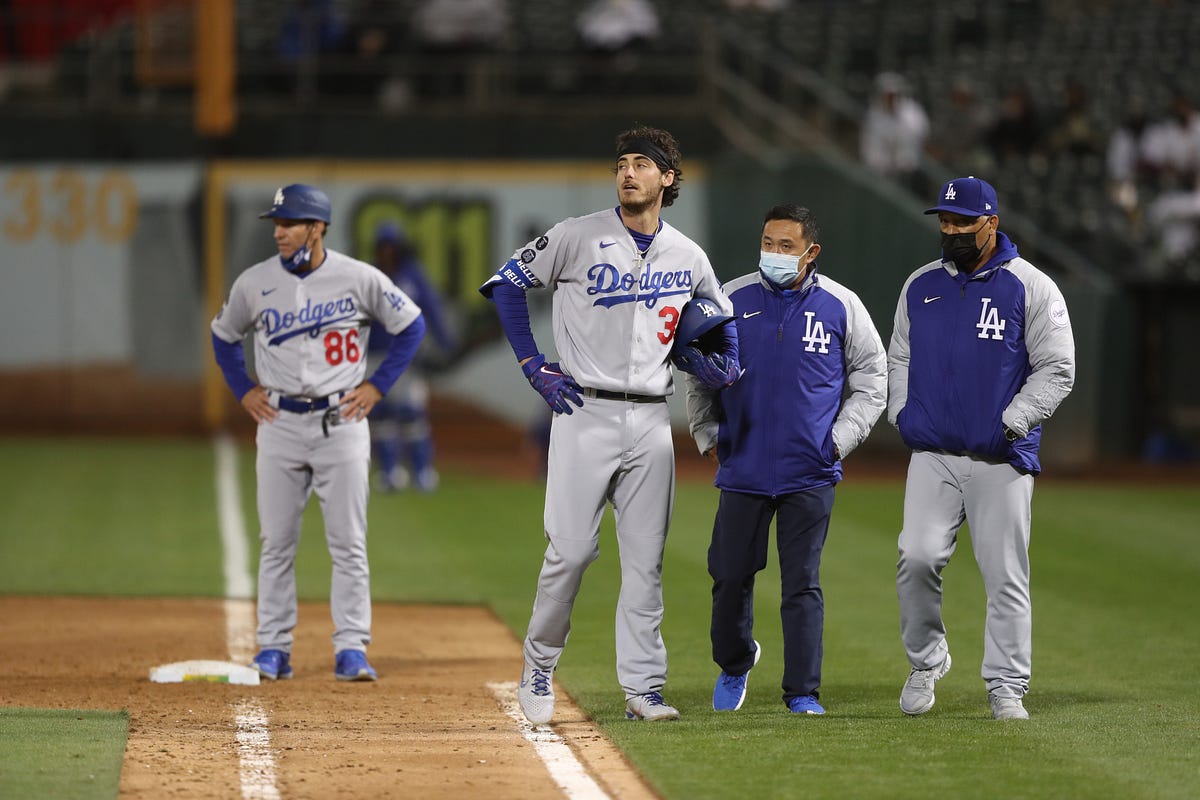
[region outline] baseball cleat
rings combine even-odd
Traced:
[[[805,695],[791,698],[788,702],[788,707],[791,712],[796,714],[821,715],[825,715],[825,709],[813,695]]]
[[[627,700],[626,711],[626,718],[632,720],[660,721],[669,720],[678,720],[680,715],[677,709],[665,703],[660,692],[650,692],[637,695]]]
[[[712,701],[713,709],[717,711],[736,711],[742,707],[746,695],[749,669],[745,673],[738,675],[732,675],[723,671],[720,674],[714,687]],[[757,664],[761,656],[761,647],[755,639],[754,643],[755,649],[753,662],[751,669]]]
[[[552,685],[552,670],[545,670],[534,667],[526,663],[518,689],[518,699],[520,708],[529,722],[536,725],[548,723],[553,716],[555,697]]]
[[[276,649],[263,649],[256,655],[250,665],[257,670],[261,677],[271,680],[286,680],[293,678],[293,670],[289,663],[290,657],[289,653]]]
[[[924,714],[932,708],[935,702],[934,689],[934,684],[947,673],[952,665],[950,655],[948,652],[942,664],[937,667],[923,670],[912,669],[909,676],[904,685],[900,699],[900,708],[906,714],[914,716]]]
[[[1025,709],[1021,698],[1011,697],[1001,697],[989,693],[989,700],[993,718],[997,720],[1029,720],[1029,714]]]
[[[335,657],[335,678],[340,681],[374,681],[378,678],[376,671],[370,666],[363,651],[351,649],[346,649],[337,653]]]

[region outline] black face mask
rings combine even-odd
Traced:
[[[952,234],[941,233],[941,245],[944,256],[953,261],[958,269],[964,271],[969,270],[976,263],[982,252],[982,248],[976,244],[976,235],[987,223],[987,219],[974,231]]]

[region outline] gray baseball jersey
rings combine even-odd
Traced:
[[[665,221],[645,255],[641,253],[614,208],[566,220],[513,254],[511,264],[492,280],[506,279],[524,289],[549,287],[553,289],[552,318],[555,344],[562,367],[583,387],[666,397],[674,391],[669,360],[670,346],[681,307],[694,295],[713,299],[725,313],[732,313],[732,304],[722,291],[704,250]]]
[[[326,260],[319,268],[301,277],[282,268],[276,256],[248,268],[235,280],[227,303],[212,324],[212,331],[226,342],[237,342],[254,329],[255,371],[261,386],[284,395],[322,397],[355,387],[364,380],[367,363],[365,359],[370,319],[380,320],[391,334],[400,332],[420,315],[420,310],[380,269],[326,248]]]
[[[548,287],[554,291],[552,306],[554,341],[563,369],[585,388],[584,406],[570,415],[556,415],[551,429],[544,524],[548,543],[524,647],[526,662],[541,669],[554,669],[566,643],[572,609],[584,572],[599,553],[599,524],[606,502],[612,502],[623,574],[616,623],[617,677],[627,697],[663,689],[667,675],[667,653],[660,631],[663,613],[662,559],[674,498],[674,455],[666,397],[674,390],[669,358],[674,332],[683,305],[694,295],[710,298],[728,314],[733,311],[702,248],[665,222],[643,254],[614,208],[585,216],[567,219],[516,252],[492,280],[507,280],[524,289]],[[594,390],[640,395],[635,400],[597,396]]]
[[[284,269],[276,256],[250,267],[235,280],[226,305],[211,324],[213,333],[227,342],[237,342],[253,331],[258,383],[271,392],[273,406],[281,396],[306,398],[330,404],[328,411],[296,412],[281,409],[275,421],[259,425],[257,433],[257,503],[262,544],[258,583],[258,644],[264,649],[291,650],[297,615],[294,564],[304,507],[314,491],[320,500],[333,567],[331,594],[334,652],[350,649],[364,650],[370,641],[371,609],[366,541],[370,445],[368,422],[342,420],[336,409],[341,394],[364,382],[370,320],[380,320],[391,333],[399,333],[420,316],[420,309],[378,269],[327,248],[325,261],[312,271],[298,276]]]

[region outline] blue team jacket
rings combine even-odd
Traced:
[[[1009,463],[1023,472],[1038,474],[1041,425],[1011,425],[1020,437],[1014,444],[1007,441],[1002,427],[1006,409],[1012,419],[1038,423],[1054,409],[1073,381],[1073,343],[1061,295],[1051,281],[1018,256],[1017,247],[1002,233],[998,233],[997,252],[976,274],[965,274],[941,262],[932,262],[912,275],[901,293],[890,353],[893,402],[899,410],[893,418],[904,442],[912,449],[968,454],[992,461]],[[1035,364],[1044,364],[1045,385],[1040,376],[1030,381]],[[906,359],[906,375],[897,373],[897,352]],[[1023,390],[1030,400],[1013,400]]]
[[[715,394],[711,408],[695,412],[693,400],[702,393],[693,381],[688,382],[690,416],[694,434],[710,418],[719,422],[716,448],[720,464],[714,484],[724,490],[775,496],[836,484],[842,477],[842,464],[835,451],[835,437],[844,457],[864,439],[886,404],[886,355],[865,307],[853,292],[813,270],[799,289],[783,292],[762,281],[757,272],[735,280],[723,287],[732,301],[736,317],[740,362],[745,371],[739,381]],[[843,407],[843,398],[848,382],[851,392]]]

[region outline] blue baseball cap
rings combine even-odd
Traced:
[[[998,215],[998,205],[994,188],[987,182],[969,175],[968,177],[952,179],[944,184],[938,198],[938,205],[925,210],[924,214],[934,214],[942,211],[973,217]]]

